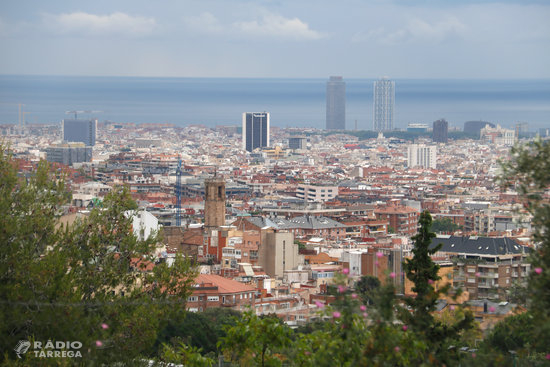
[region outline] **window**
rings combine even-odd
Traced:
[[[210,302],[215,302],[219,301],[219,296],[208,296],[208,299],[206,299]]]
[[[192,296],[188,297],[188,302],[197,302],[198,299],[197,296]]]
[[[222,296],[222,304],[225,304],[226,301],[225,296]]]

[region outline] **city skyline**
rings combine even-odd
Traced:
[[[164,1],[152,3],[145,1],[90,2],[86,3],[64,0],[40,1],[33,0],[25,2],[7,1],[3,3],[0,18],[0,43],[4,52],[0,65],[1,72],[10,75],[57,75],[191,77],[317,77],[342,74],[349,78],[360,78],[390,75],[395,78],[550,78],[550,48],[550,3],[542,0],[471,0],[458,2],[417,0],[413,1],[315,2],[265,1],[253,2],[238,0],[229,4],[219,0],[207,2],[185,1]],[[252,49],[255,57],[248,57]]]

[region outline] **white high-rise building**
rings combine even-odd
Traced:
[[[411,144],[408,148],[408,157],[407,159],[408,167],[419,167],[435,169],[437,164],[437,147],[433,145],[417,144]]]
[[[394,111],[395,89],[395,83],[385,77],[374,82],[374,95],[373,118],[373,131],[391,131],[394,127]]]

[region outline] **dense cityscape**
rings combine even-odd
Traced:
[[[295,329],[321,320],[323,308],[338,305],[343,273],[349,287],[359,293],[359,284],[369,279],[379,285],[390,285],[396,297],[415,297],[419,287],[407,273],[404,262],[414,258],[415,239],[423,212],[430,212],[436,237],[431,241],[431,259],[438,269],[432,289],[445,290],[434,303],[433,315],[449,315],[458,307],[471,311],[480,342],[502,320],[528,311],[522,291],[534,269],[529,254],[537,247],[531,215],[520,192],[502,181],[503,163],[511,158],[511,146],[534,139],[525,122],[510,129],[485,121],[465,121],[463,131],[451,130],[443,118],[430,125],[411,123],[405,132],[394,129],[394,82],[385,78],[374,83],[373,131],[345,130],[345,83],[341,77],[329,77],[326,92],[326,129],[272,127],[269,112],[243,112],[241,126],[220,126],[117,123],[88,117],[93,111],[72,111],[76,115],[55,125],[10,124],[0,126],[4,149],[12,155],[20,176],[30,177],[43,159],[49,162],[51,172],[62,176],[71,200],[61,205],[58,222],[69,226],[102,210],[104,199],[119,187],[125,187],[137,206],[126,214],[131,219],[134,235],[140,240],[159,239],[148,258],[130,258],[132,271],[153,274],[158,264],[172,264],[181,256],[197,270],[189,282],[188,294],[181,304],[186,311],[196,313],[225,309],[276,317],[281,323]],[[476,356],[477,344],[463,344],[463,353]],[[539,129],[537,139],[547,139],[549,129]]]

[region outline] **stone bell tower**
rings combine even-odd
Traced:
[[[211,229],[225,225],[225,204],[226,206],[225,180],[221,177],[215,176],[205,180],[205,211],[204,218],[205,216],[204,225],[205,229]]]

